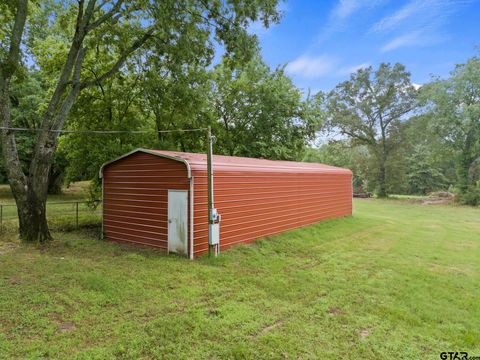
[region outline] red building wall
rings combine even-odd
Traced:
[[[220,228],[221,251],[240,243],[250,243],[256,239],[314,223],[326,219],[352,215],[352,174],[349,170],[314,164],[219,156],[214,156],[214,203],[222,217]],[[152,246],[168,250],[167,229],[168,189],[189,190],[188,166],[190,167],[194,186],[194,256],[208,252],[208,204],[206,155],[152,150],[148,154],[140,151],[103,166],[104,194],[104,235],[110,240]],[[176,157],[177,161],[162,156]]]
[[[186,165],[180,162],[141,152],[137,152],[107,165],[103,169],[103,230],[105,239],[120,242],[151,246],[168,250],[167,233],[168,189],[189,190],[189,182]]]
[[[249,243],[259,238],[280,233],[287,230],[315,223],[325,219],[347,216],[352,215],[352,178],[351,173],[313,173],[243,172],[216,170],[214,176],[214,198],[215,206],[222,217],[222,221],[220,225],[220,243],[223,250],[240,243]],[[195,236],[195,256],[208,251],[208,212],[207,181],[206,172],[192,171],[195,178],[194,232]]]

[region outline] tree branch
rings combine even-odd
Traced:
[[[85,32],[85,34],[89,32],[88,25],[93,15],[95,10],[95,6],[96,0],[89,0],[89,1],[86,8],[84,16],[83,25]]]
[[[79,0],[78,5],[77,17],[75,27],[75,31],[66,61],[63,67],[58,81],[43,118],[42,128],[46,129],[50,127],[50,122],[53,117],[54,119],[54,114],[62,98],[67,86],[71,83],[70,80],[71,73],[76,61],[84,39],[86,34],[85,30],[86,26],[84,19],[84,15],[83,11],[84,7],[84,0]],[[95,1],[91,0],[88,4],[86,13],[89,14]]]
[[[87,28],[87,32],[89,32],[93,30],[98,27],[106,21],[111,18],[117,13],[118,13],[123,3],[123,0],[118,0],[112,7],[112,8],[103,15],[101,16],[96,20],[90,24],[89,24]],[[105,4],[103,4],[98,8],[100,9]]]
[[[20,48],[21,40],[23,33],[26,21],[28,6],[28,0],[19,0],[17,3],[17,12],[15,16],[15,20],[14,25],[12,31],[10,45],[7,59],[6,59],[5,63],[1,64],[2,81],[8,81],[13,75],[19,63],[20,59]]]
[[[10,40],[9,52],[5,63],[0,64],[0,117],[2,126],[6,128],[11,127],[11,120],[9,88],[10,81],[16,70],[20,61],[20,49],[21,41],[26,21],[28,9],[28,0],[19,0],[17,3],[17,10]],[[8,177],[10,183],[16,200],[26,201],[26,184],[27,180],[21,165],[18,154],[15,135],[12,131],[5,129],[2,132],[2,151]]]
[[[122,54],[111,68],[106,72],[100,76],[96,79],[92,80],[84,81],[80,84],[81,89],[82,89],[96,85],[101,82],[109,78],[119,71],[126,61],[129,56],[135,51],[143,45],[147,40],[153,36],[154,29],[152,26],[142,37],[138,39]]]

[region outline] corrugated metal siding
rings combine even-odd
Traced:
[[[167,250],[168,228],[167,210],[168,206],[168,189],[189,190],[189,181],[185,164],[174,160],[159,157],[144,153],[138,152],[105,166],[103,170],[104,187],[103,202],[104,206],[103,210],[104,234],[106,239],[113,241],[151,246]]]
[[[318,164],[314,164],[220,156],[214,156],[214,194],[215,206],[223,217],[220,229],[220,241],[222,250],[239,243],[249,243],[259,238],[280,233],[287,230],[311,224],[325,219],[352,215],[352,175],[349,170]],[[194,255],[198,256],[208,251],[208,226],[206,154],[194,154],[149,150],[147,154],[141,150],[104,166],[103,170],[104,184],[104,232],[107,239],[158,247],[167,250],[167,229],[168,189],[189,190],[187,166],[182,162],[160,157],[169,156],[189,162],[194,179]]]
[[[275,172],[269,173],[264,170],[257,172],[250,170],[245,172],[227,171],[224,166],[221,170],[214,170],[214,195],[215,205],[222,217],[222,222],[220,226],[220,241],[222,250],[239,243],[249,243],[259,238],[280,233],[287,230],[315,223],[325,219],[352,215],[352,196],[351,173],[346,172],[334,173],[281,173]],[[207,182],[206,171],[192,171],[195,178],[195,216],[194,221],[195,255],[199,255],[208,251],[208,225]]]

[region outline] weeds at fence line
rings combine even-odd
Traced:
[[[58,202],[47,202],[47,219],[50,229],[57,231],[69,231],[85,227],[97,227],[101,225],[101,201],[97,200],[93,201],[80,201]],[[18,228],[18,223],[17,206],[14,204],[0,204],[0,232],[5,233],[16,232]]]

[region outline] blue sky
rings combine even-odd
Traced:
[[[371,65],[375,67],[382,62],[403,63],[411,73],[413,82],[419,84],[429,81],[432,74],[445,77],[455,64],[464,62],[470,57],[480,53],[480,0],[314,0],[288,0],[280,5],[284,14],[280,24],[264,29],[258,24],[253,24],[251,30],[259,36],[263,57],[272,68],[287,63],[286,71],[300,88],[306,90],[310,88],[313,92],[332,89],[339,82],[348,79],[349,73],[360,67]]]

